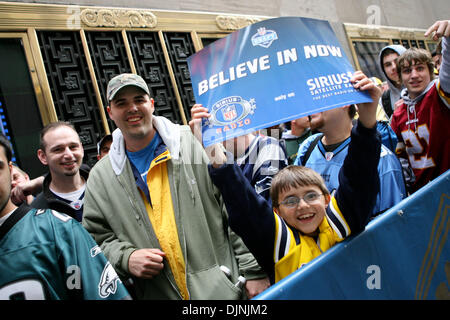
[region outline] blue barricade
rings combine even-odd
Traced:
[[[450,243],[448,236],[450,225],[450,169],[436,179],[380,216],[371,221],[363,232],[342,242],[259,295],[255,299],[270,300],[281,299],[285,300],[302,299],[450,299]]]

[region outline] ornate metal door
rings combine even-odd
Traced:
[[[38,31],[37,36],[58,120],[67,121],[73,123],[79,134],[85,150],[85,160],[90,166],[96,163],[97,143],[104,135],[114,130],[116,125],[107,117],[106,87],[109,80],[117,74],[134,72],[139,74],[146,80],[155,101],[155,114],[164,116],[176,123],[187,123],[189,111],[194,101],[187,61],[187,57],[195,52],[190,33],[165,33],[137,31]]]

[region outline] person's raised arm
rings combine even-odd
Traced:
[[[359,104],[358,109],[359,116],[358,123],[353,127],[351,135],[351,140],[346,158],[339,173],[339,186],[335,195],[336,202],[332,202],[330,206],[335,209],[329,216],[341,211],[350,230],[346,230],[343,236],[348,235],[348,231],[352,233],[356,233],[364,229],[373,211],[373,207],[376,201],[376,197],[379,190],[379,177],[377,168],[380,156],[381,144],[381,140],[376,128],[376,112],[378,100],[381,95],[381,90],[370,81],[362,72],[358,71],[354,75],[352,82],[355,88],[369,93],[374,102]]]
[[[424,35],[426,37],[430,36],[431,35],[432,40],[437,41],[442,37],[450,37],[450,20],[442,20],[440,21],[436,21],[433,25],[428,28]]]
[[[442,37],[442,59],[441,66],[439,71],[439,75],[440,87],[445,93],[450,94],[450,47],[449,49],[450,41],[450,20],[443,20],[441,21],[437,21],[431,26],[428,29],[425,33],[425,37],[431,36],[432,40],[437,41]]]
[[[191,109],[191,120],[189,121],[189,125],[194,136],[203,144],[202,139],[202,127],[201,129],[202,118],[209,118],[210,116],[208,109],[204,107],[200,104],[195,104]],[[205,148],[205,150],[211,163],[214,168],[217,168],[226,163],[227,159],[219,143],[211,145]]]
[[[353,76],[351,80],[354,88],[361,91],[365,91],[369,94],[373,101],[371,102],[358,104],[358,108],[359,120],[364,127],[368,128],[372,128],[376,126],[376,113],[379,99],[382,94],[381,89],[376,86],[365,74],[360,71],[356,71]]]

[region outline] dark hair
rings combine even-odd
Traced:
[[[12,149],[11,145],[9,141],[3,133],[0,133],[0,145],[3,147],[8,163],[12,160]]]
[[[69,122],[59,121],[55,122],[54,122],[47,125],[41,130],[40,137],[40,149],[42,149],[45,153],[45,147],[46,147],[44,139],[44,136],[50,131],[59,127],[65,126],[70,128],[76,132],[76,130],[74,126]]]
[[[101,153],[101,151],[106,142],[112,142],[113,139],[111,134],[108,134],[101,138],[97,145],[97,150],[99,156]]]
[[[390,48],[388,48],[384,50],[381,55],[381,62],[383,65],[383,61],[384,57],[390,54],[395,54],[399,55],[400,54],[396,51]],[[383,69],[385,68],[383,67],[382,67]]]
[[[349,106],[348,112],[350,119],[353,119],[355,117],[357,110],[356,106],[353,104]]]
[[[404,69],[406,64],[410,66],[420,63],[426,64],[430,75],[431,81],[434,77],[434,64],[432,60],[431,54],[427,51],[423,49],[419,49],[414,47],[407,50],[398,58],[397,63],[397,71],[401,80],[401,75],[402,69]]]

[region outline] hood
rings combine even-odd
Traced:
[[[179,159],[180,143],[180,125],[172,123],[170,120],[160,116],[153,116],[153,126],[158,132],[164,143],[167,147],[173,159]],[[113,140],[109,154],[109,159],[116,175],[122,174],[127,158],[124,138],[120,129],[118,127],[112,134]]]
[[[400,100],[401,90],[403,89],[403,85],[401,88],[397,88],[393,82],[386,76],[381,58],[384,51],[388,49],[390,49],[396,52],[400,55],[406,51],[407,49],[401,45],[390,45],[385,47],[380,51],[378,59],[379,61],[379,65],[387,81],[388,86],[391,91],[391,103],[393,107],[395,103],[399,98]]]
[[[407,49],[401,45],[391,45],[384,47],[380,52],[378,58],[380,67],[385,77],[386,78],[390,88],[392,86],[396,87],[394,85],[389,79],[386,75],[383,65],[381,57],[382,57],[383,52],[387,50],[388,49],[390,49],[394,51],[400,55],[406,51]]]

